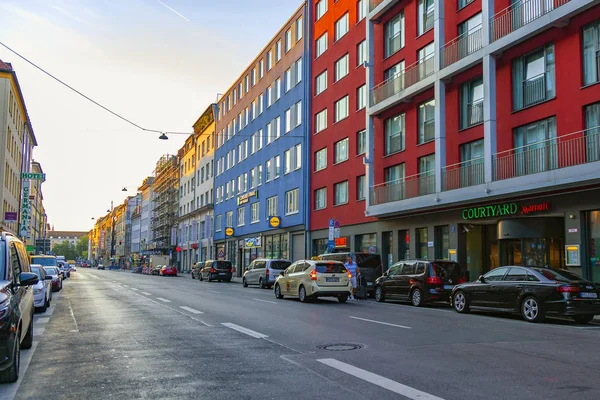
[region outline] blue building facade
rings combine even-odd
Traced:
[[[216,258],[233,261],[239,277],[252,260],[260,257],[296,260],[306,258],[308,221],[310,162],[309,152],[310,108],[310,68],[309,7],[304,3],[287,22],[257,57],[219,100],[216,127],[214,202],[214,245]]]

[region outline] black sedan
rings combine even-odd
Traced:
[[[494,269],[481,277],[477,281],[458,285],[452,291],[451,302],[456,311],[460,313],[466,313],[473,310],[501,312],[521,314],[526,321],[533,322],[540,322],[547,316],[569,316],[579,323],[589,323],[596,315],[600,315],[600,285],[588,281],[572,273],[565,270],[531,267],[507,266]]]

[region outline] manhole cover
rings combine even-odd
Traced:
[[[335,351],[347,351],[359,349],[363,348],[364,346],[360,344],[342,343],[338,343],[336,344],[320,345],[316,347],[322,350]]]

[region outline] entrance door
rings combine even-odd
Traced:
[[[305,259],[305,251],[304,234],[294,234],[296,235],[292,235],[292,261],[302,260]]]
[[[523,265],[522,244],[521,239],[510,239],[506,240],[502,240],[501,263],[501,265],[506,266],[511,265],[518,266]]]

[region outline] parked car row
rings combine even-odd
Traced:
[[[160,265],[153,267],[151,270],[151,275],[170,276],[177,276],[177,271],[175,267],[167,265]]]
[[[215,260],[209,260],[207,261],[199,262],[194,265],[191,272],[192,279],[198,279],[200,282],[206,279],[209,283],[215,280],[221,282],[230,282],[233,275],[233,267],[231,261]]]

